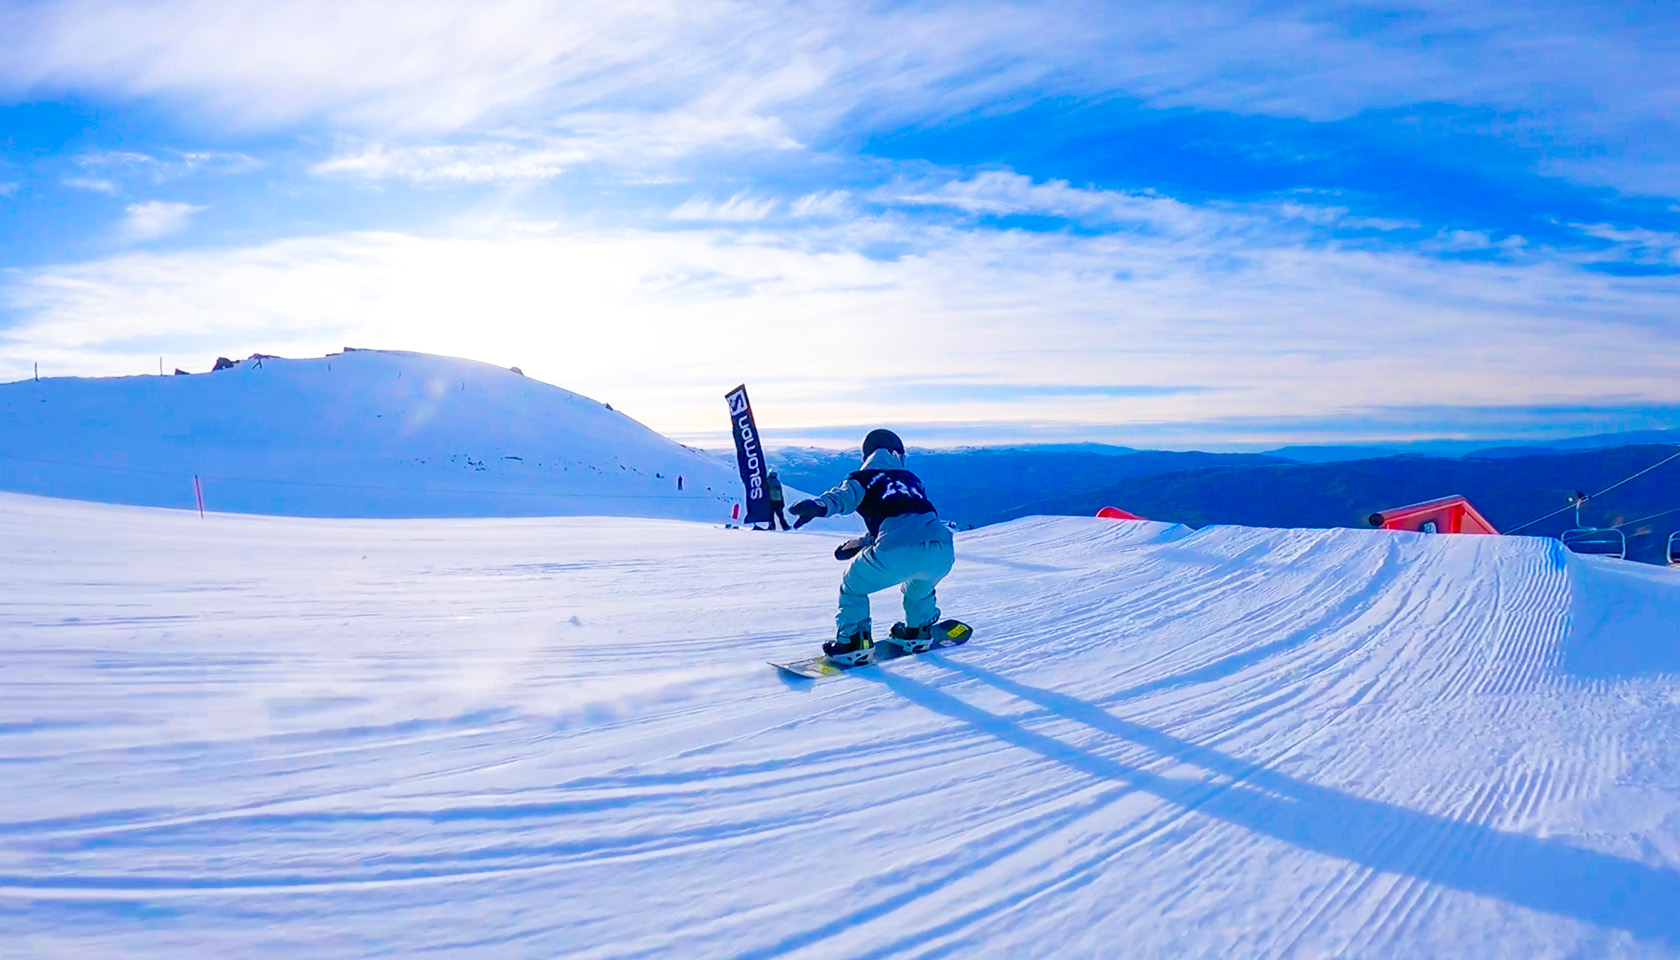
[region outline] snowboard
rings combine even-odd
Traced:
[[[857,666],[834,662],[824,654],[813,657],[789,662],[768,661],[771,665],[787,673],[814,680],[838,678]],[[946,619],[935,624],[933,630],[934,643],[930,650],[963,644],[972,636],[973,630],[968,624],[954,619]],[[876,641],[873,665],[913,655],[906,651],[889,638]]]

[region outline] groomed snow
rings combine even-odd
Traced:
[[[1038,517],[962,534],[942,604],[978,627],[973,643],[816,685],[782,679],[763,660],[809,652],[828,630],[837,575],[829,534],[769,535],[676,521],[614,519],[340,520],[211,515],[0,495],[0,955],[21,958],[176,957],[1673,957],[1680,949],[1680,574],[1571,555],[1540,539],[1229,528]]]

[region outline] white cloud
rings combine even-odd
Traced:
[[[130,151],[94,151],[73,157],[74,164],[87,172],[87,176],[67,178],[61,182],[66,186],[114,195],[122,191],[122,183],[141,181],[153,184],[176,180],[199,174],[221,175],[242,173],[259,168],[261,163],[245,153],[210,151],[187,152],[177,151],[161,157]]]
[[[124,237],[132,241],[142,241],[160,238],[178,233],[185,229],[191,216],[205,208],[184,203],[153,200],[127,206],[121,230]]]
[[[1440,231],[1432,238],[1423,244],[1425,249],[1440,252],[1465,252],[1491,249],[1494,245],[1492,238],[1485,232],[1472,230],[1454,229]]]
[[[613,400],[656,428],[685,433],[715,429],[718,384],[752,380],[785,426],[918,419],[956,422],[1187,423],[1265,413],[1275,419],[1382,407],[1593,403],[1608,395],[1651,404],[1680,402],[1670,317],[1680,280],[1647,277],[1636,285],[1559,261],[1453,262],[1406,252],[1315,244],[1250,228],[1263,211],[1208,211],[1200,223],[1169,215],[1174,228],[1094,235],[950,228],[889,214],[778,233],[757,224],[671,231],[556,229],[473,241],[362,233],[305,238],[236,250],[132,254],[80,265],[16,271],[2,296],[18,323],[0,337],[0,377],[28,372],[3,358],[32,357],[84,374],[134,372],[158,352],[317,355],[351,342],[432,351],[519,365],[534,376]],[[960,389],[911,401],[877,398],[858,379],[926,381],[929,370],[954,371],[977,383],[1122,383],[1212,389],[1154,396],[968,396]]]
[[[180,151],[172,163],[188,173],[203,172],[218,174],[232,174],[248,172],[259,168],[263,165],[261,161],[243,152],[216,151]]]
[[[1627,229],[1608,224],[1591,224],[1573,223],[1572,227],[1591,237],[1610,242],[1615,259],[1649,265],[1661,265],[1680,266],[1680,234],[1644,229]]]
[[[60,182],[65,186],[77,189],[114,195],[117,193],[117,185],[109,179],[99,178],[73,177],[64,179]]]
[[[799,197],[790,205],[790,213],[796,217],[837,217],[845,215],[851,211],[851,195],[849,191],[842,190],[818,191]]]
[[[399,179],[418,184],[516,182],[554,179],[581,163],[609,162],[615,165],[614,175],[642,182],[664,178],[640,176],[633,172],[642,164],[659,162],[717,145],[783,151],[799,146],[776,120],[747,115],[673,113],[659,115],[578,115],[566,118],[572,132],[562,136],[527,132],[460,144],[370,144],[351,148],[315,165],[311,171],[321,176],[351,176],[371,180]]]
[[[738,194],[720,203],[701,197],[691,198],[669,213],[672,220],[733,222],[747,222],[763,220],[774,212],[780,202],[772,198],[756,198],[746,194]]]
[[[135,152],[123,151],[97,151],[80,155],[76,159],[76,163],[84,168],[117,167],[149,167],[157,164],[156,160],[149,155]]]
[[[401,179],[416,183],[473,182],[493,182],[548,179],[561,175],[568,166],[582,158],[578,151],[553,148],[525,149],[507,143],[488,143],[463,146],[419,146],[401,147],[371,146],[353,154],[342,154],[315,165],[312,172],[323,176],[345,175],[372,180]]]
[[[20,188],[21,184],[17,182],[0,182],[0,196],[7,197],[15,195]]]
[[[75,158],[75,162],[85,169],[117,172],[143,176],[155,182],[177,179],[198,173],[229,174],[247,172],[261,166],[261,162],[243,152],[205,151],[173,151],[167,156],[160,157],[131,151],[97,151],[83,154]]]
[[[1039,182],[1010,171],[988,171],[965,180],[938,181],[888,187],[876,192],[877,199],[888,203],[952,208],[973,214],[997,216],[1026,214],[1065,218],[1078,222],[1112,227],[1127,225],[1181,233],[1218,224],[1230,226],[1250,217],[1198,207],[1150,192],[1076,188],[1061,180]]]
[[[1354,229],[1364,229],[1382,231],[1418,230],[1423,228],[1423,223],[1414,220],[1376,217],[1348,216],[1340,218],[1337,222],[1339,226]]]

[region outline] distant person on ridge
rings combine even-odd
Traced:
[[[869,533],[852,553],[843,548],[835,553],[838,558],[853,557],[840,585],[836,640],[822,645],[830,660],[851,665],[868,664],[874,659],[869,594],[902,584],[905,620],[891,628],[892,641],[909,653],[922,653],[934,645],[934,625],[940,620],[935,585],[950,572],[955,559],[951,530],[941,521],[916,475],[904,468],[904,447],[897,434],[882,428],[868,433],[862,445],[863,467],[817,499],[800,501],[791,507],[796,529],[816,518],[856,512],[865,520]]]
[[[787,532],[790,528],[784,512],[785,496],[783,487],[776,472],[771,470],[767,475],[765,487],[772,514],[769,525],[766,529],[775,531],[778,519],[782,530]]]

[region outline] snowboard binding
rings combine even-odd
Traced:
[[[973,629],[959,620],[945,619],[937,623],[912,629],[900,621],[890,629],[890,641],[908,654],[918,654],[926,652],[936,646],[954,646],[967,642]]]
[[[890,639],[908,654],[919,654],[931,649],[935,641],[933,624],[914,628],[908,627],[904,622],[898,622],[890,629]]]
[[[838,664],[849,666],[867,665],[873,661],[874,645],[869,630],[863,630],[850,637],[841,637],[823,644],[823,652],[831,660]]]

